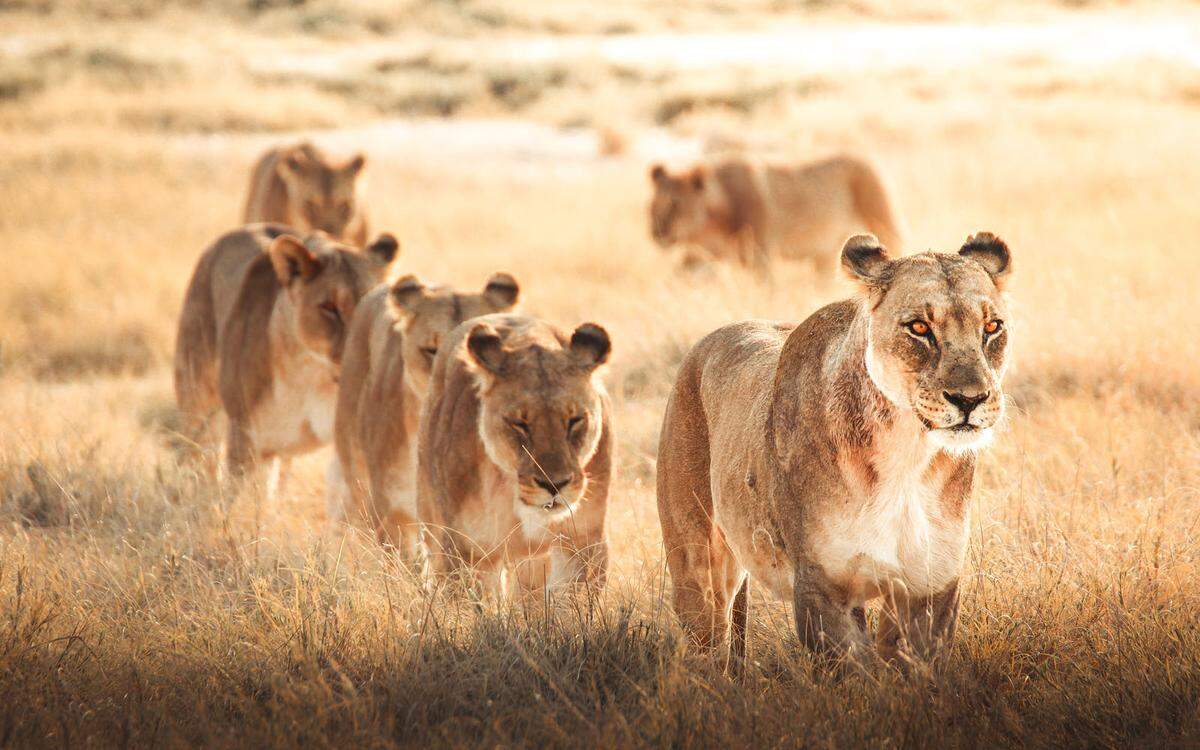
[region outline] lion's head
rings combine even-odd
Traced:
[[[866,363],[870,378],[892,404],[915,414],[935,441],[948,450],[965,451],[985,446],[1005,407],[1000,383],[1007,364],[1008,318],[1002,287],[1011,270],[1010,251],[1003,241],[986,232],[971,236],[957,253],[926,253],[893,259],[872,235],[852,236],[842,251],[842,267],[864,288],[869,321]]]
[[[278,161],[277,172],[285,184],[293,216],[309,228],[326,232],[335,237],[343,237],[349,223],[358,213],[358,185],[366,162],[364,154],[357,154],[343,163],[332,163],[311,144],[305,143],[285,151]]]
[[[286,325],[291,326],[296,340],[311,353],[336,365],[340,362],[351,317],[362,295],[383,280],[391,263],[398,254],[399,244],[391,234],[382,234],[361,251],[336,242],[319,232],[301,239],[285,233],[272,240],[268,253],[275,275],[290,303]]]
[[[489,277],[481,293],[463,293],[443,285],[426,285],[413,275],[404,276],[393,284],[389,296],[399,316],[404,334],[403,351],[405,379],[416,393],[423,395],[427,392],[434,359],[443,340],[453,329],[466,320],[484,315],[512,311],[518,302],[519,288],[517,281],[508,273],[497,273]]]
[[[699,166],[677,176],[669,174],[662,165],[654,165],[649,173],[655,190],[650,205],[650,224],[652,239],[663,249],[678,243],[693,241],[705,228],[709,220],[706,192],[706,175],[703,167]]]
[[[594,323],[584,323],[569,335],[546,323],[526,318],[503,317],[477,321],[467,335],[466,346],[478,379],[480,404],[479,431],[489,458],[504,471],[516,476],[518,487],[517,514],[526,525],[543,526],[570,517],[587,491],[589,479],[585,471],[599,444],[604,428],[604,391],[597,370],[608,360],[611,346],[607,331]]]

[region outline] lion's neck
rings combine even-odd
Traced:
[[[736,234],[741,229],[729,194],[714,180],[709,181],[705,188],[706,214],[708,218],[706,233],[720,237]]]
[[[875,444],[878,431],[892,428],[903,416],[898,408],[889,401],[871,379],[866,366],[868,325],[865,313],[860,312],[853,321],[846,338],[827,365],[830,374],[826,416],[831,434],[839,451],[867,451]]]
[[[304,345],[297,333],[299,323],[297,311],[286,291],[281,290],[274,306],[268,328],[269,350],[271,354],[271,366],[278,378],[312,380],[323,383],[336,380],[336,369],[330,360],[317,354]]]

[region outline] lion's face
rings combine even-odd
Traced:
[[[519,285],[510,274],[498,273],[490,277],[481,293],[462,293],[448,287],[426,285],[412,275],[405,276],[393,284],[390,297],[401,318],[404,333],[403,350],[405,380],[414,391],[423,396],[427,393],[434,359],[443,340],[457,326],[470,318],[513,310],[519,298]]]
[[[359,154],[342,164],[330,164],[320,152],[306,145],[291,150],[280,159],[278,171],[286,186],[292,212],[298,223],[302,222],[308,229],[323,231],[334,237],[344,237],[348,225],[358,212],[358,184],[365,165],[365,157]]]
[[[361,252],[332,241],[324,235],[314,234],[302,240],[290,235],[281,235],[272,242],[269,253],[274,270],[290,302],[291,314],[288,319],[295,338],[309,352],[336,365],[340,363],[350,320],[362,294],[383,280],[389,266],[398,253],[398,242],[389,234],[382,234]]]
[[[659,164],[651,169],[651,177],[654,187],[654,194],[650,204],[650,225],[652,238],[661,248],[668,248],[675,244],[693,241],[704,229],[708,222],[708,212],[705,194],[705,175],[701,168],[676,176],[671,175]]]
[[[607,360],[611,346],[607,331],[591,323],[580,325],[569,338],[558,336],[556,341],[541,341],[513,349],[506,348],[496,330],[487,322],[478,322],[469,334],[466,345],[480,378],[480,411],[479,432],[491,461],[516,477],[518,486],[517,512],[524,524],[542,526],[569,518],[586,492],[589,479],[585,470],[600,443],[603,427],[603,393],[596,370]]]
[[[1000,287],[1011,268],[1008,248],[993,235],[981,233],[969,239],[958,254],[926,253],[891,261],[873,238],[853,237],[842,253],[845,267],[867,287],[870,306],[867,367],[871,380],[894,405],[914,413],[935,441],[949,450],[972,450],[986,445],[1005,408],[1001,382],[1007,363],[1007,309]]]

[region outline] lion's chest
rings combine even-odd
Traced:
[[[493,564],[508,564],[524,558],[546,554],[555,535],[550,528],[530,523],[515,511],[519,504],[516,481],[494,467],[486,467],[480,474],[479,492],[465,503],[457,515],[455,526],[469,541],[472,556],[478,563]]]
[[[924,596],[942,591],[958,577],[965,549],[967,525],[965,519],[946,512],[941,502],[943,478],[928,471],[928,458],[923,453],[913,456],[901,456],[895,461],[881,461],[877,480],[869,490],[814,515],[810,553],[831,580],[850,591],[855,599],[864,600],[878,595],[892,586],[901,587],[912,595]]]
[[[327,371],[308,370],[277,379],[269,395],[256,411],[254,416],[256,444],[261,452],[288,454],[308,451],[329,443],[332,439],[337,396],[336,384]]]

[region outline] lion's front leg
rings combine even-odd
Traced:
[[[844,592],[830,582],[822,571],[814,565],[797,564],[794,582],[794,612],[798,634],[803,643],[818,657],[831,660],[847,658],[864,664],[874,659],[874,646],[865,629],[865,620],[861,608],[852,606]]]
[[[959,603],[958,586],[956,581],[946,589],[932,596],[920,597],[909,596],[907,591],[894,589],[887,594],[881,614],[877,643],[881,656],[890,660],[896,659],[903,653],[924,661],[929,661],[951,645],[955,630]]]

